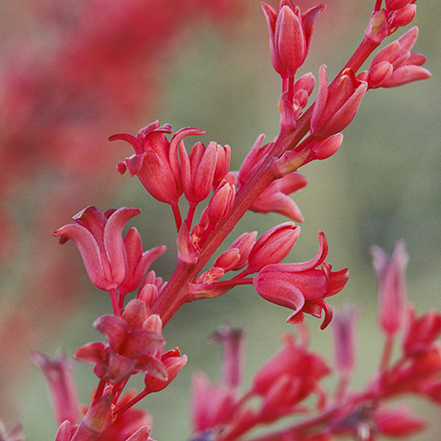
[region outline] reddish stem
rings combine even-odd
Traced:
[[[114,416],[118,416],[130,408],[146,396],[147,396],[149,392],[145,389],[144,390],[130,401],[120,408],[114,412]]]
[[[115,316],[121,317],[121,310],[119,304],[118,296],[116,290],[117,289],[112,288],[109,292],[111,300],[113,311]]]

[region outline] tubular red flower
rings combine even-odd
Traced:
[[[349,277],[349,273],[347,269],[331,272],[331,265],[324,263],[328,249],[327,242],[323,233],[319,231],[319,250],[316,256],[308,262],[289,264],[276,264],[264,266],[252,281],[259,295],[270,302],[289,308],[295,311],[286,321],[294,323],[303,321],[303,313],[308,313],[316,317],[321,317],[321,310],[325,309],[325,316],[320,329],[324,329],[332,319],[332,310],[323,299],[337,293],[343,288]],[[321,269],[317,268],[321,265]]]
[[[317,137],[325,138],[340,132],[351,123],[357,112],[368,86],[366,82],[355,79],[354,74],[348,69],[339,77],[332,89],[328,89],[328,84],[325,70],[326,66],[322,65],[319,71],[319,85],[317,97],[311,117],[311,133]]]
[[[280,0],[278,11],[262,1],[262,7],[267,23],[270,39],[270,47],[271,57],[274,69],[284,78],[293,77],[298,69],[304,62],[308,52],[313,30],[314,24],[320,12],[324,10],[325,6],[323,5],[312,8],[301,15],[299,7],[295,7],[291,2],[284,0]]]
[[[155,199],[169,204],[173,206],[177,204],[180,197],[183,191],[181,172],[178,156],[177,148],[183,137],[191,135],[202,135],[205,131],[193,128],[184,128],[175,133],[170,143],[166,138],[165,133],[172,133],[172,127],[168,124],[159,127],[159,120],[155,122],[144,128],[139,131],[136,137],[126,134],[117,134],[110,137],[109,140],[124,140],[130,143],[135,149],[135,154],[118,164],[118,171],[123,174],[127,169],[131,176],[137,175],[141,182],[147,190]]]
[[[102,214],[96,207],[90,206],[73,217],[76,224],[68,224],[53,232],[54,237],[60,237],[60,243],[65,243],[69,238],[76,244],[82,256],[88,274],[93,284],[100,289],[107,291],[118,288],[125,278],[126,270],[126,249],[121,234],[124,227],[128,220],[140,213],[139,209],[135,207],[124,207],[117,210],[108,210]]]

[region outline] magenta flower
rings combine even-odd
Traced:
[[[348,69],[340,76],[335,84],[329,89],[325,70],[326,66],[322,65],[319,71],[319,84],[317,97],[311,117],[311,133],[317,137],[325,138],[340,132],[351,123],[357,112],[368,86],[366,82],[357,80],[352,72]]]
[[[75,356],[78,360],[95,364],[94,372],[101,379],[113,383],[117,383],[127,379],[131,375],[140,371],[146,372],[163,381],[167,381],[168,377],[167,369],[161,361],[152,355],[154,351],[163,347],[165,342],[161,334],[155,331],[142,327],[148,318],[146,304],[137,298],[128,303],[122,316],[106,315],[99,317],[92,325],[107,338],[108,344],[100,342],[88,343],[77,350]]]
[[[262,1],[262,8],[267,22],[270,39],[270,47],[272,63],[275,70],[284,78],[293,77],[298,69],[304,62],[308,53],[314,25],[319,13],[325,8],[324,4],[310,9],[301,15],[299,7],[295,7],[291,1],[287,0],[281,0],[277,11],[267,4]]]
[[[70,238],[77,246],[81,254],[88,274],[93,284],[100,289],[107,291],[117,288],[124,281],[126,273],[126,249],[121,235],[124,227],[128,220],[140,213],[139,209],[135,207],[124,207],[117,210],[108,210],[102,214],[95,206],[90,206],[73,217],[76,224],[68,224],[53,232],[54,237],[60,237],[60,243],[64,243]]]
[[[291,323],[303,322],[305,312],[319,318],[323,309],[326,313],[320,329],[323,329],[329,324],[332,318],[332,310],[324,299],[337,293],[343,288],[349,277],[349,271],[345,269],[333,272],[330,264],[324,263],[328,249],[327,242],[323,233],[318,233],[320,247],[316,256],[308,262],[289,264],[276,264],[264,266],[252,281],[259,295],[268,301],[294,310],[293,314],[286,320]]]

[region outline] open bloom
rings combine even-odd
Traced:
[[[161,334],[151,329],[146,329],[144,325],[148,323],[147,310],[145,303],[138,299],[133,299],[127,305],[122,316],[106,315],[99,317],[92,325],[106,337],[108,344],[100,342],[89,343],[76,350],[75,357],[79,360],[95,364],[94,372],[101,379],[113,383],[117,383],[127,379],[131,375],[140,371],[148,373],[163,381],[168,381],[168,371],[162,362],[154,356],[156,351],[164,346],[165,342]]]
[[[117,134],[110,137],[109,140],[124,140],[130,143],[135,150],[135,154],[128,158],[123,162],[118,163],[118,171],[123,174],[127,169],[131,176],[137,175],[141,182],[147,190],[155,199],[169,204],[173,206],[177,205],[179,198],[183,191],[183,187],[177,147],[183,137],[191,135],[200,135],[204,133],[202,130],[190,128],[182,129],[175,133],[170,143],[164,133],[172,133],[172,127],[168,124],[160,126],[158,120],[139,131],[136,137],[128,134]]]
[[[100,289],[107,291],[118,288],[125,278],[126,272],[126,249],[121,235],[124,227],[128,220],[140,213],[139,209],[135,207],[124,207],[117,210],[108,210],[103,213],[94,206],[90,206],[73,217],[75,224],[68,224],[55,231],[53,235],[60,238],[60,243],[64,243],[70,238],[77,246],[82,256],[88,274],[93,284]]]
[[[259,295],[270,302],[293,309],[294,313],[288,318],[287,322],[294,323],[303,321],[304,313],[308,313],[316,317],[321,317],[321,310],[325,310],[325,316],[320,328],[324,329],[332,319],[332,310],[324,299],[337,293],[343,288],[349,277],[349,271],[345,269],[338,271],[332,272],[330,264],[324,263],[328,249],[327,242],[323,233],[318,233],[320,247],[316,256],[311,260],[303,263],[285,264],[274,264],[264,266],[252,281]]]

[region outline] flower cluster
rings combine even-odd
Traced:
[[[93,325],[107,340],[87,343],[75,351],[75,359],[93,364],[98,385],[82,419],[68,361],[63,357],[53,360],[36,352],[32,358],[48,377],[59,428],[55,441],[105,440],[138,441],[149,439],[150,416],[132,407],[141,399],[168,386],[188,361],[177,347],[164,352],[163,328],[184,303],[217,297],[240,285],[252,285],[260,297],[292,311],[287,320],[301,331],[298,339],[288,332],[283,338],[283,348],[254,374],[249,391],[242,393],[243,331],[224,327],[212,337],[224,347],[223,377],[219,383],[211,384],[203,373],[195,375],[192,404],[193,440],[236,441],[257,427],[302,414],[304,420],[253,439],[261,441],[329,441],[342,434],[355,436],[359,440],[375,440],[379,434],[403,436],[422,428],[425,424],[409,411],[386,407],[385,400],[408,392],[440,401],[441,354],[436,340],[441,333],[440,316],[433,311],[418,319],[405,298],[404,271],[407,262],[403,244],[398,243],[390,260],[378,247],[373,250],[375,268],[378,274],[380,306],[379,325],[385,336],[385,346],[379,370],[363,391],[353,392],[347,388],[355,367],[355,333],[357,312],[353,308],[337,316],[334,326],[336,370],[340,380],[334,397],[326,392],[321,382],[332,370],[321,355],[309,350],[305,314],[323,319],[320,327],[325,330],[333,319],[333,310],[326,300],[342,290],[350,277],[347,269],[334,270],[328,261],[328,243],[323,232],[318,232],[319,250],[311,260],[299,263],[284,263],[300,235],[301,212],[289,195],[305,187],[308,182],[297,170],[314,160],[323,160],[337,153],[343,139],[341,132],[352,122],[368,89],[393,87],[429,77],[430,73],[421,66],[426,59],[410,52],[418,35],[412,29],[374,56],[368,71],[356,73],[385,38],[412,21],[416,9],[412,1],[387,1],[384,10],[378,0],[360,46],[332,82],[328,81],[325,64],[319,68],[316,102],[305,109],[316,83],[311,73],[295,78],[309,51],[314,25],[324,6],[313,7],[302,14],[291,0],[281,0],[277,10],[263,2],[262,6],[269,30],[271,59],[275,70],[282,77],[282,93],[279,100],[280,132],[273,140],[262,146],[264,135],[259,136],[237,172],[230,170],[231,147],[213,142],[196,142],[188,152],[184,140],[189,136],[202,136],[205,131],[191,127],[174,132],[170,124],[151,123],[135,135],[120,133],[109,138],[129,142],[135,153],[117,164],[118,172],[137,176],[151,197],[171,207],[177,231],[177,267],[166,283],[148,268],[166,249],[160,246],[144,252],[139,232],[133,227],[123,236],[125,225],[141,211],[133,206],[102,212],[91,205],[73,217],[75,222],[61,227],[53,233],[63,243],[71,239],[79,249],[92,284],[110,295],[113,313],[99,316]],[[274,212],[291,218],[258,236],[257,231],[238,234],[226,251],[219,252],[221,245],[247,210],[265,213]],[[402,357],[391,365],[393,342],[405,326]],[[132,376],[143,375],[145,388],[138,392],[123,392]],[[136,292],[128,302],[126,295]]]

